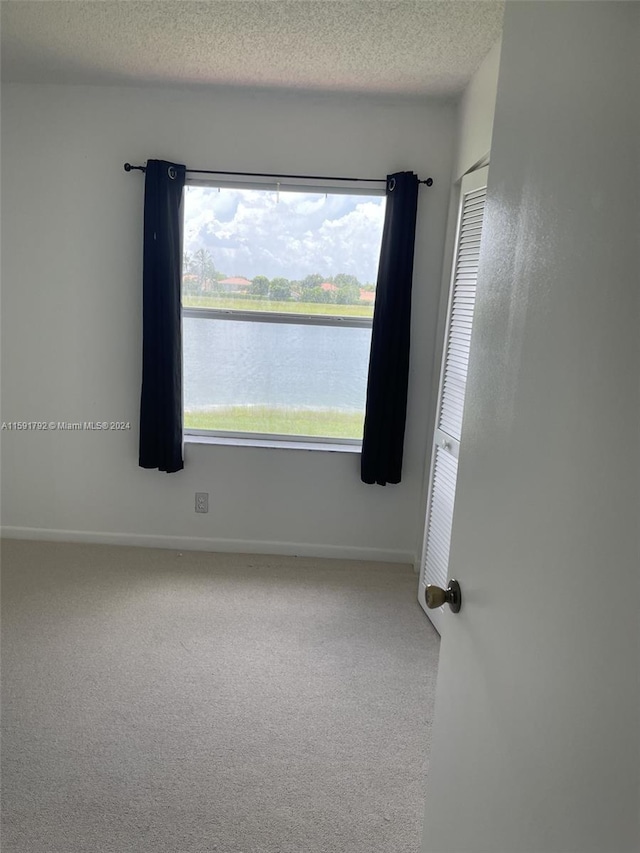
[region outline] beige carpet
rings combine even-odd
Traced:
[[[409,567],[372,563],[10,541],[2,548],[2,719],[3,853],[378,853],[418,853],[439,641],[416,601],[416,577]]]

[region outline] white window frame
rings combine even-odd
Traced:
[[[272,433],[263,433],[183,428],[183,437],[186,442],[201,443],[218,443],[296,448],[303,449],[337,450],[358,452],[362,446],[362,439],[357,439]],[[266,323],[342,327],[347,328],[372,328],[373,318],[341,315],[303,314],[284,312],[261,312],[238,309],[186,307],[182,306],[182,319],[193,318],[211,320],[225,320]],[[363,187],[355,182],[345,181],[338,186],[327,181],[319,181],[311,184],[307,181],[288,178],[282,182],[271,178],[255,178],[226,181],[187,177],[185,184],[191,186],[216,188],[272,190],[276,192],[289,191],[385,197],[386,188]]]

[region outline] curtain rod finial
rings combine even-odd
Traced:
[[[427,179],[418,181],[420,184],[424,184],[430,188],[433,184],[433,179],[431,178],[427,178]]]

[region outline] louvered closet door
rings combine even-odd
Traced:
[[[462,184],[455,253],[447,319],[445,342],[438,400],[436,425],[432,454],[419,589],[419,600],[437,630],[441,632],[444,609],[427,610],[424,597],[425,586],[430,583],[445,588],[448,584],[448,563],[455,499],[458,459],[462,428],[470,344],[475,302],[477,274],[485,200],[488,168],[484,168],[464,177]]]

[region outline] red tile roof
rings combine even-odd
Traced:
[[[250,286],[251,282],[247,279],[243,277],[231,277],[219,281],[219,284],[231,285],[246,286]]]

